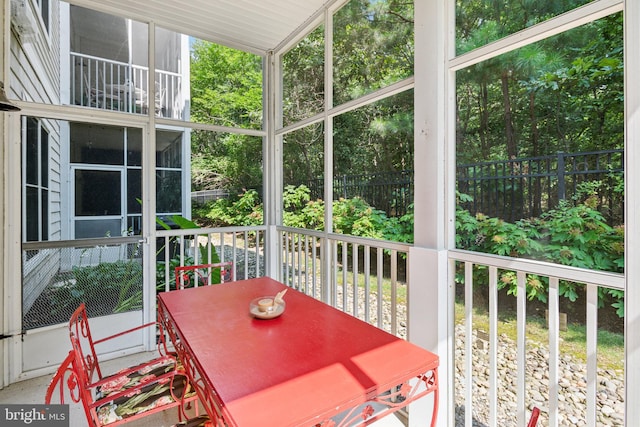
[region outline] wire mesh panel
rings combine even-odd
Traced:
[[[84,302],[87,306],[89,317],[94,317],[142,309],[143,279],[142,246],[138,238],[111,238],[107,239],[94,239],[83,241],[23,243],[22,261],[23,283],[23,330],[27,330],[67,322],[70,316],[80,303]]]

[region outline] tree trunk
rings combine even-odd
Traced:
[[[539,130],[537,126],[537,117],[535,109],[535,103],[536,95],[535,91],[531,91],[529,95],[529,111],[531,127],[531,135],[532,155],[535,157],[540,155],[539,138]],[[532,211],[528,214],[531,216],[536,216],[541,214],[541,179],[534,179],[534,189]]]
[[[480,119],[480,128],[479,133],[481,148],[482,153],[484,158],[487,158],[489,154],[489,149],[487,141],[487,136],[489,133],[488,124],[489,120],[488,97],[488,91],[487,87],[486,82],[482,82],[480,86],[480,97],[479,101]]]
[[[517,156],[517,149],[513,126],[509,92],[509,81],[510,71],[507,70],[502,73],[501,77],[503,100],[504,109],[505,129],[507,156],[510,159],[515,159]]]

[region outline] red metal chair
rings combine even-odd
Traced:
[[[156,323],[148,323],[95,341],[91,333],[86,308],[83,302],[70,317],[69,328],[72,350],[59,368],[47,390],[46,400],[48,404],[56,387],[60,384],[60,400],[64,399],[64,377],[73,402],[82,402],[89,425],[96,426],[114,426],[127,422],[195,400],[196,396],[178,360],[167,351],[162,330],[159,336],[159,356],[141,364],[127,368],[108,376],[104,375],[98,361],[95,345],[106,342],[110,340],[147,327],[153,327],[155,332]]]
[[[113,395],[100,399],[94,399],[92,385],[87,382],[82,365],[83,364],[75,350],[71,350],[55,373],[46,391],[45,404],[50,404],[54,399],[54,390],[59,387],[57,401],[64,405],[67,392],[71,401],[75,403],[82,402],[89,426],[99,427],[104,426],[114,426],[133,421],[180,404],[180,399],[173,393],[168,393],[174,396],[171,400],[158,401],[153,399],[149,400],[145,395],[159,387],[169,387],[174,392],[175,380],[183,381],[177,374],[169,382],[165,382],[152,380],[144,383],[144,387],[137,389],[129,387],[131,394],[118,397]],[[138,402],[146,400],[152,405],[156,403],[158,404],[146,411],[121,416],[117,415],[118,410],[134,399]],[[178,423],[174,426],[189,427],[211,426],[208,416],[201,415]],[[179,412],[181,419],[183,412]]]
[[[212,284],[211,276],[217,282],[216,276],[219,272],[220,283],[235,281],[235,270],[233,267],[233,262],[227,262],[181,266],[175,267],[175,280],[177,289],[182,289],[190,287],[204,286]]]
[[[527,426],[528,427],[534,427],[537,425],[537,421],[539,416],[540,411],[538,407],[534,407],[532,410],[531,417]]]
[[[159,357],[153,359],[146,363],[150,365],[167,362],[175,362],[175,357],[168,352],[162,331],[162,325],[156,322],[152,322],[138,326],[98,340],[94,340],[90,329],[89,320],[85,304],[81,303],[71,316],[69,322],[69,333],[73,347],[78,353],[82,362],[82,369],[89,382],[94,381],[94,376],[101,382],[104,378],[97,356],[95,346],[137,331],[152,327],[154,335],[156,327],[160,328],[158,345]]]

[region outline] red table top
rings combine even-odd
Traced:
[[[256,297],[273,296],[286,286],[270,278],[258,278],[222,284],[162,293],[158,297],[172,320],[186,348],[196,361],[201,374],[218,396],[228,422],[232,425],[251,427],[260,425],[277,427],[311,425],[359,404],[407,380],[438,367],[438,357],[432,353],[353,317],[291,288],[285,295],[286,309],[280,317],[268,320],[255,319],[249,312],[249,302]]]

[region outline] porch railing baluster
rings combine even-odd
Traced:
[[[548,318],[549,340],[549,427],[558,427],[558,413],[559,409],[558,405],[559,389],[559,339],[559,280],[556,276],[549,279],[549,314]]]
[[[529,411],[534,405],[542,408],[542,424],[554,427],[567,424],[582,424],[593,427],[604,421],[600,417],[610,417],[609,412],[600,410],[601,406],[616,403],[616,398],[602,381],[610,382],[608,378],[599,380],[600,372],[597,359],[598,343],[598,289],[624,290],[624,278],[622,274],[594,271],[540,262],[451,249],[449,256],[455,268],[464,265],[464,315],[464,320],[464,332],[456,328],[457,333],[464,334],[464,345],[456,351],[464,351],[463,367],[464,375],[458,368],[458,380],[463,382],[463,388],[459,388],[455,400],[464,412],[465,426],[471,427],[474,422],[495,426],[517,414],[517,426],[525,425]],[[584,285],[585,298],[576,302],[583,304],[586,314],[585,362],[574,361],[575,356],[568,354],[561,356],[560,340],[560,281]],[[498,283],[510,272],[515,272],[517,280],[516,321],[515,355],[517,372],[515,388],[517,407],[515,411],[502,400],[501,393],[508,391],[512,371],[496,359],[503,353],[513,351],[508,348],[512,341],[498,333]],[[488,315],[489,329],[489,350],[488,401],[478,400],[478,396],[485,396],[477,388],[484,379],[478,378],[486,368],[482,364],[483,347],[474,348],[474,289],[488,285],[489,295]],[[529,337],[527,329],[527,281],[533,280],[537,282],[548,280],[547,309],[548,342],[535,342]],[[489,275],[484,284],[474,277],[474,272],[487,271]],[[570,411],[562,402],[572,402],[571,405],[583,405],[584,410]],[[584,382],[576,378],[583,368],[585,372]],[[617,420],[609,418],[607,422],[616,424]],[[462,339],[454,337],[454,342],[462,343]],[[481,411],[486,414],[475,420]],[[547,393],[541,392],[547,386]],[[527,384],[533,385],[533,391]]]

